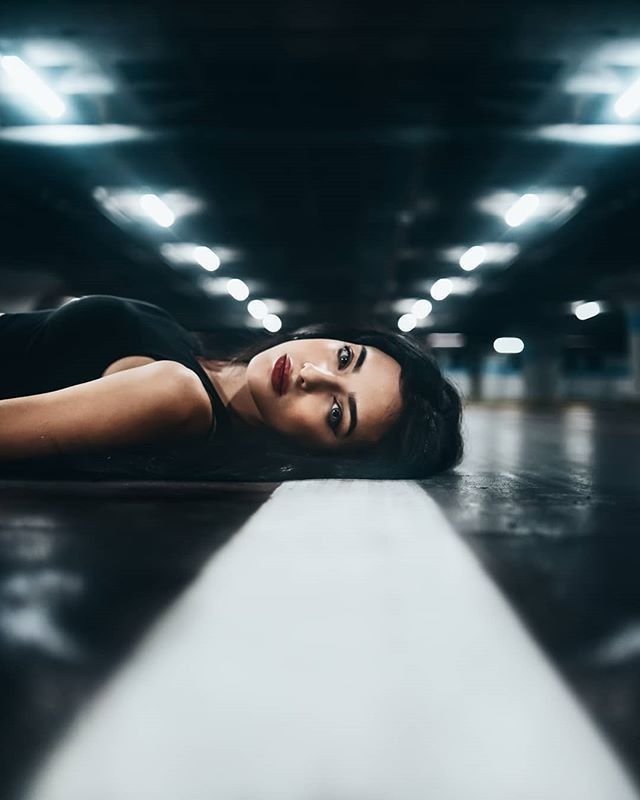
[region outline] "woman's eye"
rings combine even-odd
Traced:
[[[338,358],[339,368],[345,368],[350,362],[352,360],[353,354],[352,348],[349,346],[342,346],[338,352]],[[342,360],[344,353],[345,350],[348,358],[343,362]]]
[[[342,419],[342,409],[339,403],[338,404],[334,397],[334,403],[331,408],[328,418],[329,426],[334,430],[338,427]]]

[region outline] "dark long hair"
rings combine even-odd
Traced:
[[[457,389],[442,373],[434,357],[411,336],[386,329],[356,328],[330,323],[322,323],[267,337],[226,355],[210,334],[194,334],[194,340],[204,358],[224,360],[233,364],[247,364],[256,354],[286,341],[315,338],[328,338],[375,347],[395,359],[401,366],[400,386],[404,408],[398,420],[379,442],[359,452],[344,453],[312,450],[267,429],[221,443],[214,436],[211,445],[189,445],[160,452],[151,447],[136,448],[99,455],[77,455],[63,457],[71,470],[104,478],[133,478],[150,480],[279,481],[315,478],[423,479],[451,468],[462,460],[463,440],[461,432],[462,402]]]

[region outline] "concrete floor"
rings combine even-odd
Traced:
[[[360,681],[375,677],[387,690],[384,715],[365,692],[356,696],[339,681],[351,674],[347,664],[324,689],[318,682],[307,717],[324,721],[330,709],[338,727],[388,732],[389,715],[403,725],[410,717],[416,725],[404,742],[382,742],[404,768],[381,774],[378,759],[359,750],[364,736],[341,740],[338,751],[323,738],[292,736],[296,731],[277,724],[269,738],[287,744],[306,740],[324,759],[316,797],[375,796],[366,780],[397,780],[392,798],[424,796],[426,778],[415,765],[428,753],[439,769],[438,800],[460,797],[461,785],[451,781],[472,748],[464,746],[466,732],[449,723],[470,703],[462,699],[480,675],[501,674],[513,694],[509,705],[494,694],[492,702],[510,722],[510,734],[490,719],[491,702],[475,710],[496,761],[484,757],[471,796],[478,799],[480,781],[491,800],[502,797],[505,747],[514,747],[507,762],[519,763],[514,742],[523,731],[534,748],[513,774],[531,785],[547,772],[564,798],[571,795],[565,782],[579,770],[553,771],[542,731],[569,731],[555,747],[588,778],[588,788],[573,784],[581,800],[599,795],[598,775],[605,775],[602,792],[623,779],[574,707],[562,681],[544,669],[501,605],[482,606],[495,582],[629,771],[640,780],[640,602],[638,521],[640,517],[640,413],[573,407],[541,412],[477,406],[466,412],[468,455],[456,472],[418,484],[425,506],[413,494],[417,485],[366,482],[287,484],[285,495],[274,484],[157,485],[0,482],[0,646],[1,650],[0,797],[22,796],[25,784],[41,774],[44,754],[55,753],[34,798],[83,797],[87,785],[65,783],[79,764],[91,762],[97,770],[133,758],[122,774],[139,789],[130,794],[121,784],[95,798],[143,797],[140,770],[145,761],[130,741],[126,750],[108,753],[118,722],[129,729],[131,721],[112,716],[133,685],[142,718],[176,677],[165,670],[175,648],[170,620],[180,614],[184,650],[201,663],[236,665],[253,687],[253,708],[277,685],[279,703],[268,707],[282,714],[295,687],[299,699],[311,694],[299,678],[301,664],[275,670],[266,650],[251,650],[267,629],[283,654],[305,602],[316,610],[311,627],[323,641],[322,652],[310,638],[305,653],[330,669],[331,646],[359,640]],[[415,634],[427,624],[440,645],[435,684],[448,687],[450,700],[445,716],[422,682],[398,696],[395,691],[410,661],[425,676],[436,667]],[[348,565],[359,586],[357,610],[335,617],[335,596],[356,602],[336,577],[339,565]],[[388,621],[385,636],[401,636],[406,660],[382,665],[381,617]],[[168,708],[150,740],[174,752],[175,709]],[[547,687],[556,700],[543,714],[512,700],[530,695],[532,687]],[[248,750],[245,762],[227,759],[215,774],[228,782],[259,756]],[[461,648],[466,627],[482,637],[475,670]],[[198,653],[208,621],[225,649]],[[290,785],[303,786],[305,759],[290,756]],[[256,726],[247,705],[227,720],[247,722],[237,742]],[[445,726],[452,765],[433,744]],[[208,741],[230,737],[210,721]],[[252,587],[251,605],[236,593],[246,580]],[[453,530],[440,523],[429,498],[436,501]],[[413,702],[432,714],[414,721]],[[430,610],[439,585],[438,626]],[[283,800],[282,787],[272,773],[274,796]],[[468,562],[457,532],[477,558]],[[287,552],[286,570],[271,560]],[[325,571],[311,571],[310,553]],[[353,758],[338,766],[340,752]],[[615,799],[632,796],[622,787]],[[278,566],[278,581],[266,580]]]
[[[468,414],[468,456],[457,471],[424,484],[457,531],[461,533],[532,632],[640,780],[640,409],[595,409],[577,403],[557,411],[525,412],[516,407],[472,408]]]

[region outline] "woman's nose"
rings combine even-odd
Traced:
[[[305,361],[299,372],[298,380],[301,388],[309,390],[316,388],[335,387],[339,381],[338,376],[332,371],[320,366]]]

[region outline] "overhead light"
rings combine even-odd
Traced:
[[[640,107],[640,79],[638,79],[619,96],[614,105],[614,111],[621,119],[626,119],[636,113]]]
[[[265,329],[270,332],[276,332],[281,329],[282,323],[281,319],[275,314],[270,313],[263,318],[262,323]]]
[[[208,271],[214,271],[224,262],[231,261],[237,258],[237,252],[228,247],[215,245],[215,249],[192,242],[166,242],[160,245],[160,251],[163,257],[171,263],[176,265],[197,264]]]
[[[156,222],[160,227],[167,228],[174,224],[175,218],[174,212],[166,205],[161,198],[154,194],[145,194],[140,197],[140,205],[144,212]]]
[[[443,300],[453,291],[453,284],[451,280],[447,278],[442,278],[435,281],[430,291],[431,296],[436,300]]]
[[[95,71],[89,71],[77,69],[69,69],[56,82],[56,89],[64,95],[109,95],[116,93],[116,87],[113,82],[105,75]]]
[[[466,271],[472,271],[478,264],[471,266],[478,258],[480,254],[475,248],[480,248],[483,253],[482,263],[488,265],[506,265],[519,255],[519,248],[517,244],[509,242],[486,242],[470,247],[455,246],[443,248],[439,253],[440,257],[448,262],[457,264]],[[508,207],[508,202],[504,207]]]
[[[600,64],[597,68],[588,69],[578,73],[568,78],[564,85],[564,91],[570,94],[587,94],[591,95],[598,94],[605,95],[618,93],[621,89],[621,81],[619,76],[609,67]]]
[[[421,299],[416,301],[413,305],[411,309],[411,313],[418,319],[424,319],[430,314],[432,310],[432,306],[431,302],[425,299]]]
[[[632,145],[640,143],[640,125],[634,124],[557,124],[555,125],[542,126],[532,131],[531,138],[585,145]]]
[[[161,227],[170,227],[169,222],[200,211],[205,206],[202,200],[184,191],[178,190],[163,191],[161,195],[149,194],[142,194],[140,189],[98,186],[92,192],[94,198],[101,207],[104,213],[117,224],[139,223],[142,219],[147,224],[150,215],[145,206],[149,207],[154,214],[158,212]],[[175,248],[163,252],[163,256],[175,263],[193,263],[193,249],[200,243],[175,243]]]
[[[475,204],[479,211],[504,218],[507,224],[513,227],[517,227],[534,212],[536,218],[557,225],[567,221],[578,209],[588,195],[584,186],[558,186],[536,191],[535,195],[527,194],[520,196],[512,191],[495,191],[478,199]]]
[[[449,282],[442,286],[450,289],[449,294],[459,296],[467,296],[473,294],[479,287],[481,283],[476,277],[469,275],[463,276],[454,276],[450,278],[440,279]],[[436,286],[437,281],[435,282],[428,279],[418,280],[412,283],[412,291],[419,295],[429,294],[434,287],[436,287],[436,296],[432,299],[439,299],[442,290],[440,286]],[[396,304],[398,313],[411,310],[407,302],[403,301],[402,305]]]
[[[584,302],[576,304],[573,310],[576,317],[580,320],[586,320],[600,314],[602,310],[600,303],[594,301],[590,302]]]
[[[517,227],[527,220],[536,210],[540,202],[538,194],[528,193],[519,198],[507,211],[504,218],[506,223],[511,227]]]
[[[493,347],[497,353],[508,354],[521,353],[524,349],[524,343],[522,339],[515,337],[501,337],[494,340]]]
[[[268,313],[268,308],[266,304],[261,300],[257,299],[253,299],[247,304],[247,309],[251,316],[259,320],[263,319]]]
[[[43,125],[8,126],[0,129],[0,140],[18,143],[38,145],[74,146],[109,144],[150,138],[152,134],[138,127],[114,124],[82,125],[68,124],[47,124]]]
[[[233,298],[239,301],[245,300],[249,295],[249,289],[246,283],[240,279],[233,278],[227,281],[227,291]]]
[[[479,266],[485,259],[487,254],[485,248],[479,244],[471,247],[462,254],[459,260],[460,267],[466,271],[471,271]]]
[[[218,255],[208,247],[204,246],[196,246],[193,253],[195,261],[202,267],[208,271],[214,271],[218,269],[221,263]]]
[[[590,53],[592,59],[599,64],[611,65],[615,67],[640,67],[640,39],[636,36],[626,36],[624,37],[613,37],[611,41],[605,42],[599,46]]]
[[[415,327],[417,323],[417,319],[414,315],[410,313],[406,313],[401,316],[398,320],[397,325],[400,330],[404,332],[410,331]]]
[[[427,342],[431,348],[460,348],[465,346],[465,338],[463,334],[459,333],[430,333],[427,338]]]
[[[36,38],[30,37],[27,41],[23,40],[20,47],[20,51],[29,63],[39,68],[62,67],[84,67],[90,62],[87,56],[87,50],[74,43],[52,37],[42,37]]]
[[[16,91],[24,95],[34,104],[40,108],[50,117],[56,119],[62,116],[65,110],[65,105],[55,92],[21,59],[17,55],[0,56],[0,65],[10,79]]]

